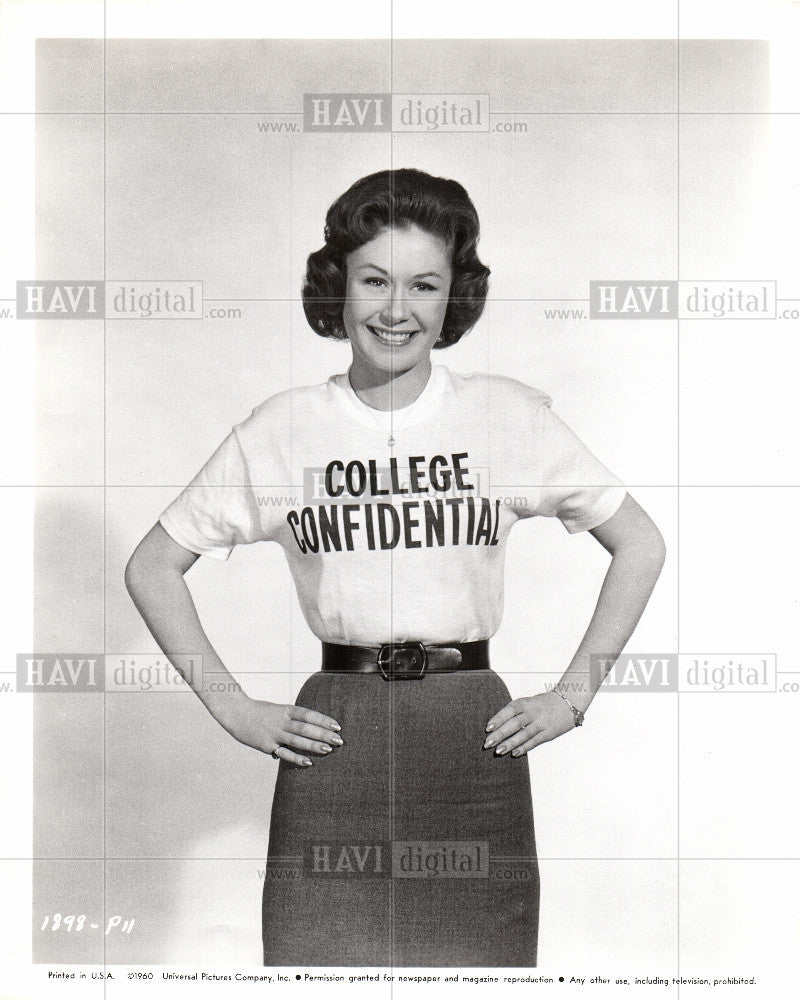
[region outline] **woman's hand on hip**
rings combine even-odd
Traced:
[[[340,727],[336,720],[309,709],[295,705],[284,705],[248,698],[237,704],[236,709],[221,724],[239,742],[296,765],[306,767],[311,766],[312,762],[306,753],[325,755],[344,743],[339,734]]]
[[[509,753],[513,756],[520,756],[537,746],[562,735],[575,726],[572,710],[556,692],[547,692],[536,696],[519,698],[510,702],[490,719],[486,727],[487,736],[484,743],[484,749],[494,748],[497,756]]]

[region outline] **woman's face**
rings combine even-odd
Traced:
[[[421,364],[428,365],[430,352],[440,335],[446,314],[452,275],[450,250],[444,242],[413,224],[398,228],[384,228],[370,241],[349,254],[346,259],[346,300],[343,311],[343,321],[353,352],[354,362],[373,374],[401,374]]]

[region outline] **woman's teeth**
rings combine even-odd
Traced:
[[[410,332],[395,332],[391,333],[376,327],[369,326],[368,328],[378,339],[384,343],[392,345],[399,345],[409,341],[416,331]]]

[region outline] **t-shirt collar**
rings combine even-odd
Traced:
[[[374,428],[379,425],[393,430],[397,430],[426,418],[434,407],[440,397],[445,379],[444,365],[432,364],[428,381],[417,399],[407,406],[390,410],[379,410],[369,406],[360,399],[351,385],[349,375],[350,369],[345,373],[331,377],[331,381],[339,390],[350,410],[360,421]]]

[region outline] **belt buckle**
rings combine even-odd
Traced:
[[[425,646],[419,642],[405,642],[403,643],[390,643],[381,645],[377,657],[377,661],[381,674],[385,680],[421,679],[426,671],[427,667],[427,652]]]

